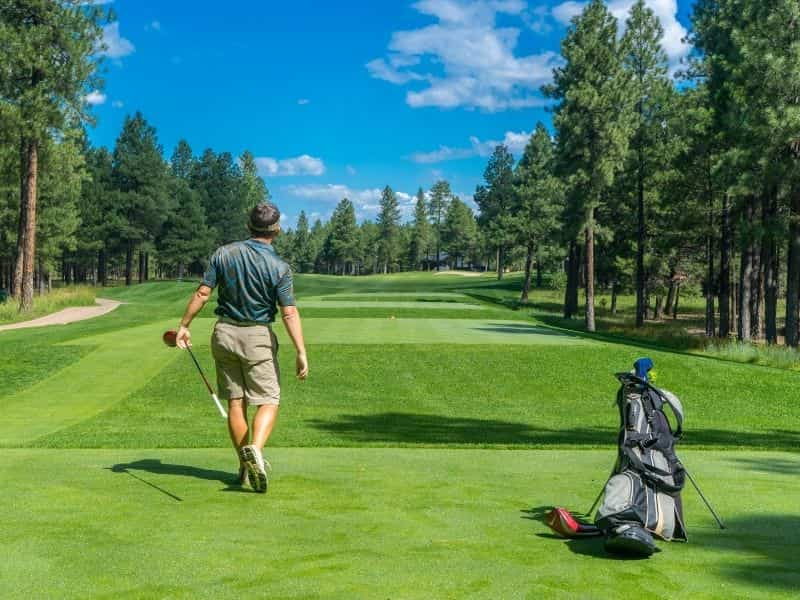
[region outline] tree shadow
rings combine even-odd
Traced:
[[[716,530],[698,530],[694,533],[692,542],[717,550],[723,550],[733,556],[737,553],[741,553],[739,560],[729,560],[718,564],[724,575],[730,578],[769,588],[800,589],[800,571],[797,567],[797,558],[800,554],[800,515],[768,514],[752,514],[727,520],[727,529],[723,532]]]
[[[617,439],[617,429],[610,427],[555,428],[543,427],[530,423],[475,418],[393,412],[373,414],[349,414],[336,416],[336,420],[313,419],[306,421],[315,429],[334,434],[342,441],[360,443],[388,443],[438,445],[501,445],[539,447],[556,446],[614,446]],[[709,447],[745,447],[793,450],[800,446],[800,432],[783,430],[767,430],[759,432],[748,432],[708,429],[696,429],[684,437],[678,448]]]
[[[800,475],[800,456],[796,459],[775,458],[767,457],[760,458],[735,458],[730,461],[740,467],[744,467],[754,471],[764,472],[785,475]]]
[[[438,415],[388,412],[379,414],[357,415],[340,415],[336,421],[318,419],[308,420],[313,428],[335,434],[344,440],[355,442],[422,444],[430,445],[457,444],[556,445],[582,444],[601,445],[613,443],[617,432],[609,428],[592,428],[558,429],[536,428],[528,424],[488,419],[449,417]]]
[[[542,336],[550,336],[555,337],[579,339],[578,336],[568,333],[554,330],[549,328],[532,325],[527,325],[523,323],[490,323],[486,326],[473,328],[474,330],[481,331],[505,333],[506,334],[524,334]]]

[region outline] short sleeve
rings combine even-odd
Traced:
[[[277,301],[280,306],[295,306],[296,302],[293,289],[293,278],[291,269],[287,268],[285,272],[279,281],[277,287]]]
[[[209,264],[203,276],[202,285],[205,285],[211,288],[215,288],[218,282],[219,253],[215,252],[210,259]]]

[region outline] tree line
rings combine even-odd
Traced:
[[[526,249],[524,299],[530,282],[530,266],[543,247],[563,258],[566,275],[564,317],[579,315],[579,290],[583,288],[583,316],[587,330],[595,330],[595,287],[611,292],[612,313],[620,290],[636,294],[636,324],[677,311],[682,287],[698,287],[705,298],[705,335],[778,342],[779,302],[785,301],[785,341],[795,348],[800,340],[800,67],[800,4],[793,0],[698,0],[692,9],[691,55],[674,79],[663,45],[663,27],[642,0],[632,5],[623,29],[602,0],[592,0],[572,22],[560,48],[564,60],[543,92],[553,100],[553,135],[540,123],[517,165],[505,147],[496,148],[474,197],[480,209],[479,223],[496,248],[499,278],[509,249],[523,245]]]
[[[582,316],[589,331],[595,330],[596,289],[610,294],[613,313],[620,293],[636,295],[636,325],[677,313],[682,292],[698,289],[705,298],[705,335],[778,342],[781,316],[787,345],[800,343],[800,7],[794,0],[697,0],[691,15],[691,54],[677,72],[663,49],[663,26],[642,0],[633,5],[624,23],[619,23],[602,0],[591,0],[572,22],[561,44],[562,61],[543,93],[552,100],[552,128],[539,122],[518,161],[503,145],[495,148],[474,195],[477,214],[442,181],[416,194],[413,215],[404,215],[391,186],[382,191],[377,219],[358,222],[353,202],[344,197],[326,222],[303,214],[275,243],[298,272],[362,274],[448,266],[496,270],[499,279],[510,268],[524,271],[520,300],[525,302],[533,285],[542,285],[546,274],[564,290],[564,317]],[[84,95],[99,87],[97,50],[108,13],[79,1],[3,0],[0,33],[0,280],[26,308],[35,287],[46,288],[52,277],[103,284],[113,277],[131,281],[199,273],[214,246],[245,236],[244,217],[249,206],[271,197],[248,151],[238,157],[208,149],[197,155],[182,141],[166,161],[154,128],[139,113],[128,117],[113,149],[91,148],[82,129],[90,120]]]

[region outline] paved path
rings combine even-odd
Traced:
[[[32,320],[5,325],[0,326],[0,331],[52,325],[61,325],[97,317],[109,313],[119,306],[121,302],[113,300],[101,298],[96,298],[96,306],[70,307],[48,315]]]

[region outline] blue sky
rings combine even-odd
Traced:
[[[297,0],[293,2],[182,0],[163,2],[136,0],[96,1],[113,7],[117,20],[106,28],[107,57],[104,89],[88,95],[98,121],[90,136],[95,144],[113,146],[124,116],[139,109],[156,128],[167,157],[181,137],[187,139],[197,155],[208,147],[238,155],[248,148],[258,159],[260,171],[291,227],[300,211],[326,218],[344,195],[353,200],[360,218],[374,218],[380,189],[388,183],[398,194],[404,213],[408,216],[418,187],[429,188],[437,178],[448,178],[455,192],[469,202],[494,145],[504,141],[517,156],[538,121],[551,122],[538,88],[549,80],[569,18],[581,9],[581,1],[510,0],[328,1]],[[674,66],[689,50],[681,41],[686,32],[691,0],[647,0],[666,28],[665,47]],[[622,17],[634,0],[610,0],[609,7]]]

